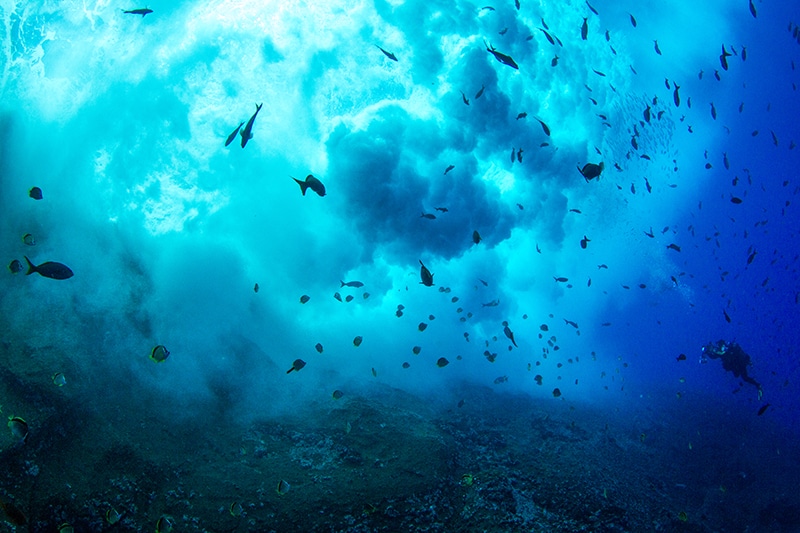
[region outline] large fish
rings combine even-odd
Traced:
[[[305,181],[301,181],[297,179],[292,177],[293,180],[300,186],[303,197],[306,193],[309,188],[316,193],[321,197],[326,196],[326,190],[324,184],[314,176],[310,174],[305,178]]]
[[[421,266],[420,274],[421,278],[421,282],[420,283],[428,287],[433,286],[433,275],[425,265],[424,265],[421,260],[419,262]]]
[[[486,50],[490,53],[500,62],[513,68],[518,70],[519,68],[515,61],[509,56],[505,54],[498,52],[490,45],[485,42],[486,46]]]
[[[253,124],[257,115],[261,108],[263,104],[257,104],[257,108],[255,112],[248,121],[245,127],[241,132],[241,136],[242,138],[241,143],[241,147],[244,148],[249,140],[253,137],[252,130]]]
[[[225,147],[231,144],[238,134],[244,122],[241,122],[236,128],[227,138],[225,143]]]
[[[28,270],[25,275],[29,275],[35,272],[44,277],[59,280],[71,278],[74,274],[72,270],[64,264],[56,262],[46,262],[36,266],[25,256],[28,266]]]

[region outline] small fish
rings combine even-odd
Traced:
[[[509,56],[505,54],[498,52],[490,45],[485,42],[486,50],[490,53],[500,62],[515,69],[519,69],[519,68],[515,61]]]
[[[517,115],[516,120],[527,117],[527,113],[526,112],[522,112]]]
[[[406,362],[405,361],[402,365],[402,369],[403,368],[405,369],[410,368],[410,363]]]
[[[455,166],[454,165],[450,165],[445,169],[444,173],[445,175],[449,172],[455,168]]]
[[[469,106],[470,104],[469,100],[462,91],[460,91],[462,96],[462,101],[464,104]]]
[[[377,377],[377,370],[373,367],[371,368],[371,372],[373,376],[373,377]]]
[[[421,333],[422,332],[426,330],[428,326],[426,323],[422,322],[421,321],[418,325],[418,329]]]
[[[646,187],[647,192],[650,193],[652,192],[652,188],[650,183],[647,177],[644,177],[644,179]]]
[[[572,212],[579,214],[582,214],[582,211],[578,209],[571,208],[569,211]]]
[[[439,368],[442,368],[448,365],[450,363],[449,362],[446,358],[442,357],[437,360],[437,363],[436,363]]]
[[[598,264],[598,269],[608,269],[608,266],[605,264],[600,264],[599,266]]]
[[[122,515],[112,507],[107,510],[105,514],[105,518],[109,525],[113,525],[119,522],[122,517]]]
[[[748,256],[747,263],[747,265],[750,265],[754,260],[758,252],[754,251]]]
[[[516,149],[512,147],[512,150],[510,158],[512,165],[515,161],[516,157]]]
[[[659,47],[658,42],[657,40],[654,40],[654,47],[655,51],[658,55],[662,55],[662,53]]]
[[[500,384],[508,381],[508,376],[501,376],[496,378],[495,377],[494,384]]]
[[[325,187],[320,180],[315,177],[310,173],[303,182],[297,179],[292,177],[292,178],[300,187],[302,195],[305,196],[306,192],[309,188],[314,192],[318,194],[318,196],[323,197],[326,195],[326,191]]]
[[[545,29],[539,28],[544,34],[547,39],[550,43],[551,45],[555,45],[555,42],[552,37]]]
[[[731,318],[728,314],[724,308],[723,310],[723,314],[726,321],[726,322],[731,323]]]
[[[732,196],[730,200],[732,203],[736,204],[740,204],[743,202],[742,199],[734,196]]]
[[[239,502],[232,502],[229,507],[229,513],[234,517],[240,517],[242,514],[244,510],[242,506]]]
[[[317,343],[315,346],[316,351],[321,354],[322,352],[323,354],[323,346],[321,343]]]
[[[244,124],[243,120],[236,128],[227,138],[225,144],[225,146],[229,146],[231,144],[238,134],[241,128]]]
[[[15,259],[9,263],[8,267],[12,274],[16,274],[20,272],[23,268],[22,264],[19,260]]]
[[[362,343],[363,341],[363,337],[361,336],[355,336],[353,340],[353,344],[355,347],[359,347]]]
[[[727,71],[728,70],[728,66],[727,57],[731,57],[729,56],[733,55],[726,51],[724,43],[722,46],[722,53],[719,57],[722,68]]]
[[[297,359],[293,361],[292,365],[289,370],[286,371],[287,375],[293,371],[299,371],[306,366],[306,362],[301,359]]]
[[[545,135],[549,136],[551,135],[551,131],[547,124],[538,118],[534,117],[540,124]]]
[[[581,36],[582,40],[587,40],[588,32],[588,27],[587,18],[583,18],[583,23],[581,27]]]
[[[64,374],[60,372],[56,372],[51,378],[54,385],[61,387],[65,385],[66,383],[66,378]]]
[[[310,296],[306,295],[302,295],[300,298],[300,303],[303,304],[307,303],[310,299]]]
[[[376,46],[380,49],[383,54],[391,60],[395,61],[396,62],[398,61],[395,55],[385,50],[381,47],[377,45],[374,46]]]
[[[431,220],[435,220],[436,218],[436,216],[434,214],[426,213],[423,212],[420,217],[421,218],[425,218]]]
[[[22,239],[24,244],[28,246],[33,246],[36,244],[34,236],[29,233],[24,235]]]
[[[347,295],[345,298],[345,301],[349,303],[350,302],[355,298],[351,295]]]
[[[43,195],[42,190],[41,188],[34,186],[36,187],[32,187],[29,191],[29,197],[35,200],[41,200],[43,199]]]
[[[590,239],[589,239],[584,235],[580,242],[580,245],[582,249],[586,249],[589,242],[591,242]]]
[[[277,493],[282,496],[289,492],[291,488],[290,484],[284,480],[280,480],[278,484],[276,490]],[[347,432],[349,433],[349,428]],[[348,426],[349,426],[349,422],[348,421]]]
[[[678,362],[687,360],[687,356],[685,354],[681,353],[676,358],[676,359]]]
[[[473,241],[475,244],[479,244],[480,243],[482,239],[478,231],[476,229],[473,233],[472,237]]]
[[[20,441],[25,442],[28,436],[29,432],[29,427],[26,421],[20,417],[13,416],[9,416],[8,419],[7,425],[12,435],[16,440]]]
[[[564,320],[566,325],[569,325],[575,328],[575,329],[579,329],[579,325],[576,322],[565,319],[562,320]]]
[[[500,301],[501,300],[497,299],[484,304],[483,302],[482,307],[495,307],[499,305]]]
[[[421,347],[419,346],[414,346],[412,349],[412,353],[414,353],[414,355],[419,355],[421,351]]]
[[[253,289],[255,293],[259,293],[258,292],[260,288],[258,283],[255,283]]]
[[[335,292],[333,296],[334,298],[340,302],[342,302],[343,301],[341,296],[339,292]]]
[[[257,104],[255,113],[251,116],[246,125],[244,129],[240,131],[241,139],[241,147],[244,148],[249,140],[253,137],[252,129],[255,119],[263,104]]]
[[[158,520],[156,524],[156,533],[171,533],[174,527],[172,521],[169,517],[165,516],[161,516]]]
[[[602,172],[604,168],[604,163],[602,162],[598,164],[587,163],[582,167],[577,167],[579,171],[586,181],[589,182],[591,179],[598,178]]]
[[[428,287],[433,286],[433,275],[423,263],[419,260],[421,266],[420,273],[421,281],[420,283]]]
[[[160,363],[166,361],[170,354],[164,345],[156,345],[151,351],[149,358],[155,362]]]
[[[554,282],[561,283],[568,282],[568,278],[564,277],[554,277],[552,278],[556,281]]]
[[[633,15],[629,13],[630,20],[633,27],[635,27],[637,26],[637,22]]]
[[[606,74],[600,71],[599,71],[592,69],[593,72],[599,76],[604,77],[606,77]],[[597,105],[596,102],[595,100],[595,105]]]
[[[769,408],[771,404],[767,403],[760,408],[759,409],[757,413],[757,416],[759,416],[763,415],[765,411]]]
[[[595,8],[589,4],[588,0],[586,0],[586,4],[589,8],[595,15],[599,15],[599,14]]]
[[[556,55],[552,58],[551,62],[551,66],[553,67],[556,67],[558,63],[559,57],[560,56]]]
[[[509,328],[507,320],[503,322],[504,329],[504,333],[509,340],[511,340],[512,344],[516,347],[518,347],[518,345],[516,344],[513,331]]]
[[[337,389],[338,390],[334,390],[332,394],[332,398],[335,400],[338,400],[342,398],[344,394],[342,391]]]
[[[554,390],[552,392],[553,397],[555,397],[556,398],[561,396],[561,392],[559,388],[554,388]]]
[[[750,12],[754,18],[757,18],[757,14],[755,6],[752,0],[749,0],[749,8]]]
[[[680,106],[680,97],[679,92],[680,86],[674,83],[674,87],[673,98],[675,106],[678,107]]]
[[[666,248],[670,249],[680,252],[681,250],[680,246],[679,246],[676,244],[672,243],[666,246],[668,247]]]
[[[358,288],[365,286],[362,282],[358,281],[353,281],[345,282],[340,280],[341,286],[341,287],[345,287],[345,286],[349,287]]]
[[[140,15],[143,17],[153,12],[154,11],[148,8],[141,8],[139,9],[127,10],[123,10],[124,15],[125,14],[133,14]]]
[[[480,98],[483,94],[486,86],[482,85],[481,89],[475,94],[474,98],[476,99]]]
[[[517,152],[517,160],[520,164],[522,161],[523,155],[523,150],[521,147]]]
[[[443,213],[447,213],[449,211],[448,208],[444,207],[434,207],[435,210]]]

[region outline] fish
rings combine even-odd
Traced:
[[[300,303],[303,304],[307,303],[310,299],[310,296],[306,295],[302,295],[300,298]]]
[[[422,332],[426,330],[428,326],[429,325],[423,322],[420,322],[418,325],[418,331]]]
[[[582,249],[586,249],[587,247],[588,242],[591,242],[590,239],[589,239],[584,235],[580,242],[580,245]]]
[[[345,297],[345,301],[347,302],[351,302],[354,298],[352,295],[348,295]]]
[[[680,252],[681,250],[680,246],[679,246],[676,244],[672,243],[666,246],[669,249],[676,250],[674,251]]]
[[[316,351],[321,354],[322,352],[323,354],[323,346],[321,343],[317,343],[315,346]]]
[[[527,113],[526,112],[522,112],[517,115],[516,120],[527,117]]]
[[[770,406],[771,404],[768,403],[759,408],[759,409],[757,413],[757,416],[759,416],[763,415]]]
[[[679,86],[673,82],[674,85],[673,98],[675,106],[678,107],[680,106],[680,97],[679,92],[680,86]]]
[[[589,8],[594,14],[599,15],[598,11],[591,5],[589,4],[588,0],[586,0],[586,4]]]
[[[742,203],[742,199],[734,196],[732,196],[730,200],[732,203],[736,204],[740,204]]]
[[[363,341],[363,337],[361,336],[355,336],[353,340],[353,344],[355,347],[359,347],[362,343]]]
[[[105,518],[108,524],[113,525],[119,522],[122,518],[122,514],[117,511],[112,507],[107,510],[105,514]]]
[[[482,239],[478,231],[476,230],[474,230],[472,236],[473,241],[475,244],[479,244],[480,243]]]
[[[307,190],[310,189],[314,192],[318,194],[318,196],[323,197],[326,195],[326,190],[324,184],[317,178],[311,174],[308,174],[304,181],[301,181],[297,179],[292,177],[292,178],[300,187],[302,195],[305,196]]]
[[[554,281],[558,283],[560,282],[561,283],[568,282],[568,278],[564,277],[553,277]]]
[[[276,490],[277,493],[282,496],[289,492],[290,488],[291,490],[291,485],[287,482],[283,480],[281,480],[278,484]],[[349,427],[349,423],[348,421],[348,425]]]
[[[160,363],[166,361],[170,354],[164,345],[156,345],[151,351],[149,358],[155,362]]]
[[[540,124],[545,135],[549,137],[551,135],[551,131],[547,124],[538,118],[534,117]]]
[[[521,163],[522,162],[522,158],[523,150],[521,147],[517,152],[517,161]]]
[[[405,369],[410,368],[410,363],[406,362],[405,361],[402,365],[402,369],[403,368]]]
[[[632,14],[629,13],[630,20],[633,27],[635,27],[637,26],[637,22],[635,18]]]
[[[747,265],[750,265],[754,260],[757,254],[758,253],[754,250],[748,257],[747,261]]]
[[[289,370],[286,371],[287,375],[293,371],[299,371],[306,366],[306,362],[301,359],[297,359],[293,361],[292,365]]]
[[[601,264],[599,265],[598,266],[598,270],[601,269],[608,269],[608,266],[605,264]]]
[[[687,360],[687,356],[685,354],[681,353],[676,358],[676,359],[678,362]]]
[[[465,105],[470,105],[469,99],[467,98],[463,92],[464,91],[460,91],[462,96],[462,100]]]
[[[483,94],[486,86],[482,85],[481,89],[475,94],[474,98],[476,99],[480,98]]]
[[[715,106],[713,102],[711,102],[710,105],[710,109],[711,115],[714,120],[716,120],[717,116],[717,114]]]
[[[486,50],[494,56],[501,63],[511,67],[518,70],[519,68],[515,61],[509,56],[505,54],[498,52],[490,45],[485,42]]]
[[[51,377],[53,384],[59,387],[65,386],[66,382],[66,378],[64,374],[60,372],[57,372]]]
[[[569,325],[575,328],[575,329],[579,329],[579,325],[575,322],[570,320],[564,319],[566,325]]]
[[[414,355],[419,355],[419,354],[421,351],[421,347],[419,346],[414,346],[412,349],[412,353],[414,353]]]
[[[242,514],[244,510],[242,506],[239,502],[232,502],[229,507],[229,513],[234,517],[240,517]]]
[[[365,286],[362,282],[358,281],[353,281],[345,282],[340,280],[341,286],[341,287],[345,287],[345,286],[349,287],[358,288]]]
[[[20,272],[23,268],[22,264],[18,259],[14,259],[9,263],[8,268],[12,274],[16,274]]]
[[[651,107],[648,105],[644,111],[643,114],[645,121],[649,123],[651,119]]]
[[[723,314],[726,321],[726,322],[731,323],[731,318],[728,314],[724,308],[723,310]]]
[[[561,396],[561,392],[559,388],[554,388],[554,389],[552,392],[553,397],[557,398]]]
[[[721,81],[721,78],[719,73],[718,70],[715,69],[714,74],[714,76],[717,81]]]
[[[508,376],[501,376],[496,378],[495,377],[494,384],[500,384],[508,381]]]
[[[592,69],[593,72],[598,75],[602,77],[606,77],[606,74],[600,71],[598,71],[594,69]],[[596,102],[595,100],[595,105],[597,105]]]
[[[747,55],[746,47],[743,46],[742,49],[741,55],[742,61],[746,61]]]
[[[132,14],[141,15],[144,19],[144,16],[153,12],[154,11],[148,8],[138,8],[140,9],[127,10],[123,10],[124,15],[125,14]]]
[[[255,293],[258,293],[259,289],[260,288],[258,283],[255,283],[253,289]]]
[[[448,365],[449,363],[449,361],[444,357],[442,357],[438,359],[436,365],[440,368],[442,368]]]
[[[662,55],[662,53],[659,47],[658,42],[657,40],[654,40],[654,47],[655,51],[658,55]]]
[[[444,207],[434,207],[435,210],[444,213],[448,212],[448,208]]]
[[[568,210],[571,212],[573,212],[578,214],[582,214],[582,210],[572,208]]]
[[[512,165],[515,161],[516,157],[516,149],[512,147],[512,150],[510,158]]]
[[[749,0],[749,10],[753,17],[756,18],[757,18],[757,12],[754,4],[752,0]]]
[[[241,138],[241,147],[244,148],[249,140],[253,137],[252,128],[257,115],[261,108],[263,104],[257,104],[255,113],[252,115],[246,124],[245,128],[240,132]]]
[[[237,136],[242,126],[244,125],[244,121],[242,121],[236,128],[227,138],[225,144],[226,147],[230,145]]]
[[[512,344],[516,347],[518,347],[517,343],[515,341],[514,335],[513,331],[509,328],[507,320],[503,322],[504,329],[504,333],[509,340],[511,340]]]
[[[420,273],[421,281],[420,283],[424,285],[429,287],[434,285],[433,280],[433,275],[425,265],[419,260],[421,266]]]
[[[588,183],[591,179],[598,178],[602,172],[604,168],[604,163],[600,162],[599,164],[587,163],[582,167],[577,167],[579,171]]]
[[[550,43],[551,45],[555,45],[555,42],[552,37],[545,29],[539,28],[538,29],[543,32],[546,38]]]
[[[455,168],[455,166],[454,165],[450,165],[445,169],[444,174],[445,175],[449,172]]]
[[[22,239],[24,244],[29,246],[33,246],[36,244],[34,236],[29,233],[24,235]]]
[[[342,300],[341,296],[339,292],[335,292],[333,296],[335,299],[341,302],[342,302]]]
[[[583,18],[583,23],[581,27],[581,34],[582,40],[587,40],[588,32],[588,27],[587,18]]]
[[[722,53],[719,57],[722,68],[727,71],[728,70],[728,66],[727,57],[731,57],[729,56],[733,55],[726,51],[724,44],[722,46]]]
[[[423,212],[420,217],[421,218],[425,218],[431,220],[435,220],[436,218],[437,217],[433,214],[429,213],[425,213]]]
[[[29,191],[29,197],[35,200],[42,200],[43,196],[42,189],[36,186],[33,186]]]
[[[344,393],[340,390],[336,389],[338,390],[334,390],[332,394],[332,398],[335,400],[341,399],[343,397]]]
[[[556,55],[552,58],[551,62],[551,66],[553,67],[556,67],[558,63],[559,57],[560,56]]]
[[[647,192],[650,193],[652,192],[652,187],[647,177],[644,177],[644,179],[646,187]]]
[[[385,50],[381,47],[377,45],[374,45],[379,48],[383,54],[391,60],[397,62],[398,60],[394,53],[391,53]]]
[[[0,507],[3,511],[6,517],[6,520],[15,526],[22,526],[27,524],[27,518],[25,515],[17,506],[10,502],[6,502],[0,499]]]
[[[497,299],[486,303],[482,303],[482,307],[495,307],[499,305],[500,301],[501,300]]]
[[[8,419],[7,425],[13,437],[17,440],[22,442],[26,442],[29,432],[29,427],[26,421],[20,417],[14,416],[9,416]]]

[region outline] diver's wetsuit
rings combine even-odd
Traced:
[[[703,354],[711,359],[721,359],[724,370],[732,372],[736,378],[740,378],[745,382],[754,385],[760,390],[762,389],[761,384],[747,374],[747,368],[751,364],[750,357],[736,342],[726,342],[721,340],[716,343],[710,343],[703,348]]]

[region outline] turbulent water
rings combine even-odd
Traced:
[[[0,439],[0,517],[21,531],[136,531],[800,531],[798,395],[800,300],[797,192],[800,41],[797,12],[778,2],[504,2],[419,1],[285,2],[205,1],[146,5],[0,0],[2,47],[0,58],[0,255],[9,267],[0,278],[0,403],[9,428]]]

